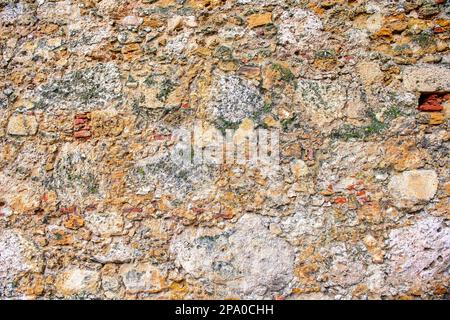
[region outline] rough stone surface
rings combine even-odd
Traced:
[[[60,79],[55,79],[51,81],[38,90],[38,99],[36,103],[38,107],[46,110],[63,109],[80,109],[85,110],[102,107],[109,103],[113,103],[120,98],[121,89],[122,85],[119,78],[120,74],[117,66],[113,63],[101,63],[94,66],[74,71],[65,75]]]
[[[294,250],[288,243],[271,234],[260,217],[252,215],[244,215],[232,229],[223,231],[189,229],[174,240],[171,245],[171,250],[176,257],[176,259],[187,272],[197,278],[204,278],[216,285],[225,285],[232,290],[231,294],[247,298],[256,298],[269,297],[275,292],[283,291],[293,278]]]
[[[450,91],[450,69],[446,67],[436,66],[418,66],[416,67],[407,67],[403,72],[403,81],[406,88],[411,91],[428,92]]]
[[[413,225],[391,231],[388,239],[390,248],[389,269],[389,276],[392,281],[404,288],[409,283],[422,283],[434,280],[439,282],[442,278],[449,279],[450,253],[450,229],[446,221],[439,218],[431,217],[425,217],[417,220]]]
[[[0,0],[0,299],[345,299],[449,299],[449,205],[450,189],[449,150],[450,84],[450,1],[418,0],[399,1],[245,0],[13,0]],[[249,142],[261,129],[270,130],[271,140],[280,142],[265,160],[239,163],[212,157],[210,151],[216,149],[229,156],[234,148],[246,158],[256,151]],[[190,134],[195,126],[199,130],[179,143],[182,128]],[[230,145],[221,150],[223,135],[231,132]],[[171,159],[173,155],[186,160],[185,164]],[[216,163],[200,163],[209,157]]]
[[[3,230],[0,234],[0,292],[7,294],[13,291],[14,285],[20,278],[22,276],[27,273],[41,273],[44,266],[43,252],[36,244],[26,238],[18,232],[11,230]]]
[[[430,201],[436,194],[438,186],[438,178],[436,172],[431,170],[417,170],[413,171],[407,171],[393,177],[392,178],[389,184],[389,188],[391,191],[393,196],[399,205],[406,205],[410,204],[413,205]]]
[[[95,294],[98,288],[99,282],[100,277],[98,272],[92,270],[75,268],[71,268],[66,270],[59,275],[56,282],[56,288],[59,293],[65,296],[82,295],[91,294]]]
[[[163,275],[159,269],[149,264],[143,264],[135,265],[123,264],[119,271],[120,275],[127,291],[131,293],[146,292],[158,292],[162,290],[164,286],[164,279]]]
[[[33,135],[37,133],[38,127],[38,122],[34,116],[20,115],[13,115],[9,120],[7,127],[7,131],[9,135],[24,136]]]
[[[218,75],[213,86],[211,93],[212,100],[211,105],[213,110],[213,114],[216,118],[225,120],[234,123],[239,123],[247,117],[249,117],[263,108],[263,100],[257,88],[250,84],[245,80],[235,76],[222,75]]]
[[[118,264],[127,263],[133,260],[142,256],[142,252],[138,249],[134,248],[132,244],[125,243],[123,238],[115,238],[107,245],[103,251],[96,251],[93,255],[93,259],[101,263],[116,263]]]
[[[114,212],[109,213],[91,214],[86,217],[87,228],[92,232],[99,235],[105,237],[120,234],[123,229],[124,224],[123,219],[120,214]]]

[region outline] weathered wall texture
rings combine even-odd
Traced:
[[[377,1],[353,0],[304,1],[300,0],[63,0],[0,0],[0,298],[54,298],[197,299],[222,298],[295,299],[359,299],[448,298],[450,253],[449,205],[450,187],[448,162],[450,98],[450,2],[443,0]],[[169,160],[172,130],[189,126],[199,119],[207,126],[248,132],[257,128],[280,129],[281,166],[220,165],[179,167]]]

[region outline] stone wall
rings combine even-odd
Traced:
[[[443,0],[329,0],[325,1],[279,0],[0,0],[0,298],[58,299],[62,298],[139,299],[250,299],[444,299],[449,297],[450,237],[449,217],[450,175],[448,158],[450,101],[450,2]],[[260,129],[279,130],[280,165],[229,164],[180,166],[170,161],[174,131],[197,124],[224,132],[231,128],[241,135]]]

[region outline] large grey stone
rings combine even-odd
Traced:
[[[248,81],[233,75],[217,74],[215,77],[211,91],[211,96],[210,107],[215,118],[221,120],[223,120],[234,123],[239,123],[244,119],[251,116],[260,111],[261,111],[264,105],[262,97],[257,87],[248,82]]]
[[[119,99],[121,96],[122,85],[120,79],[120,73],[118,67],[112,63],[99,63],[96,65],[68,73],[59,79],[55,79],[44,85],[38,91],[38,98],[36,104],[37,108],[49,110],[54,109],[76,109],[85,111],[105,106]]]
[[[171,252],[175,257],[176,261],[190,274],[197,278],[201,278],[218,285],[226,285],[230,292],[244,298],[252,298],[271,297],[273,293],[282,291],[293,278],[293,269],[295,256],[293,248],[285,241],[273,235],[263,223],[263,217],[249,214],[242,217],[236,225],[225,230],[201,228],[191,228],[186,230],[171,242]]]

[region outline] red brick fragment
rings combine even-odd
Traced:
[[[87,123],[87,118],[75,118],[74,123],[76,125],[84,124]]]
[[[335,203],[339,204],[343,204],[347,203],[348,199],[347,201],[347,198],[343,197],[339,197],[335,198]]]
[[[365,196],[363,196],[358,199],[358,201],[362,204],[367,203],[371,202],[370,201],[369,197]]]
[[[77,209],[77,207],[76,206],[73,206],[69,207],[64,207],[60,208],[60,212],[65,214],[70,213],[75,213]]]
[[[77,131],[74,133],[74,137],[77,138],[87,138],[91,136],[91,132],[87,130],[79,130],[81,131]]]
[[[134,207],[130,208],[124,208],[123,211],[125,213],[142,213],[143,211],[143,209],[138,207]]]
[[[156,133],[151,136],[150,141],[168,141],[172,139],[172,137],[171,135],[167,135],[159,134]]]
[[[419,106],[419,110],[422,111],[432,111],[430,112],[438,111],[442,111],[443,109],[442,102],[444,101],[444,97],[441,95],[435,94],[431,94],[423,99],[423,100]]]
[[[77,138],[87,138],[91,136],[91,126],[89,125],[90,119],[90,113],[79,113],[74,116],[74,137]]]
[[[356,194],[357,196],[361,196],[365,195],[365,191],[363,189],[362,191],[358,191]]]

